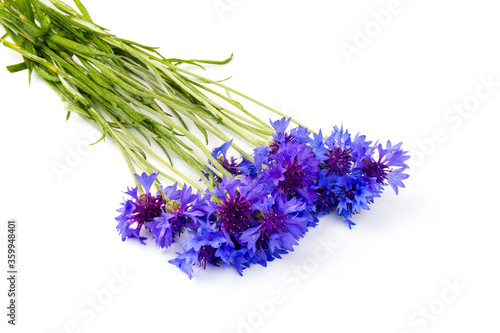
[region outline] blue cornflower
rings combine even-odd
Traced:
[[[308,143],[310,139],[309,137],[310,133],[308,129],[302,126],[298,126],[292,129],[288,132],[286,131],[292,118],[282,118],[276,121],[270,121],[271,125],[275,131],[272,135],[273,140],[271,142],[269,146],[269,155],[274,155],[278,151],[281,144],[289,142],[293,140],[297,141],[304,144]]]
[[[201,197],[200,193],[192,193],[192,188],[185,185],[181,190],[177,190],[177,183],[164,189],[165,196],[170,199],[165,206],[165,210],[160,217],[157,217],[152,221],[145,223],[146,227],[150,229],[151,233],[154,235],[157,246],[161,248],[167,248],[173,243],[176,236],[180,236],[183,231],[187,228],[197,228],[200,224],[199,219],[207,214],[206,209],[207,204]]]
[[[198,259],[198,253],[195,251],[191,249],[192,250],[185,251],[181,253],[180,252],[176,252],[177,256],[175,259],[169,260],[169,264],[170,263],[178,267],[187,274],[190,280],[192,278],[193,270],[193,265]]]
[[[227,241],[220,231],[218,231],[206,224],[202,223],[196,232],[190,229],[187,230],[190,236],[180,243],[185,249],[185,251],[181,253],[177,253],[177,258],[168,261],[180,268],[187,273],[190,279],[192,278],[193,268],[191,267],[195,264],[201,267],[206,268],[207,265],[212,266],[219,266],[222,262],[222,260],[216,253],[219,247]]]
[[[286,130],[289,125],[291,118],[282,118],[275,121],[270,120],[271,125],[275,131],[272,135],[272,139],[268,146],[261,146],[254,149],[254,163],[259,173],[262,169],[263,164],[267,165],[268,160],[270,156],[276,154],[281,144],[286,142],[290,142],[293,138]]]
[[[404,161],[409,158],[400,148],[401,143],[393,147],[389,141],[385,150],[378,142],[372,146],[370,141],[367,141],[365,136],[358,133],[354,138],[342,126],[339,128],[335,126],[330,136],[324,141],[324,148],[321,145],[321,138],[315,137],[311,145],[318,151],[323,151],[325,147],[329,150],[324,154],[320,165],[321,169],[318,182],[314,186],[317,196],[315,201],[316,213],[328,214],[334,211],[345,218],[350,226],[355,224],[350,220],[352,215],[360,213],[362,209],[369,209],[368,204],[372,203],[375,197],[379,197],[384,185],[389,183],[397,193],[397,186],[403,187],[402,180],[408,177],[403,171],[407,167]]]
[[[267,165],[271,156],[277,154],[282,145],[295,141],[305,145],[311,141],[309,137],[310,133],[307,128],[299,126],[292,129],[288,132],[286,130],[292,118],[282,118],[275,121],[270,121],[271,125],[275,131],[272,135],[272,139],[268,146],[261,146],[254,149],[254,164],[256,171],[260,173],[262,170],[262,165]]]
[[[286,137],[287,137],[286,133],[286,129],[287,129],[291,120],[291,118],[286,118],[284,117],[275,121],[270,120],[271,125],[275,131],[272,135],[273,140],[277,142],[282,142],[286,141]]]
[[[374,197],[379,195],[375,193],[370,192],[370,186],[361,179],[353,176],[346,176],[338,179],[338,183],[333,187],[333,191],[337,196],[339,201],[337,209],[339,214],[346,210],[351,214],[357,214],[361,212],[361,209],[369,210],[368,203],[372,202]]]
[[[299,126],[292,128],[289,132],[292,139],[301,143],[306,144],[310,141],[310,136],[311,132],[305,127],[301,126]]]
[[[336,211],[337,206],[339,202],[338,197],[336,193],[332,191],[330,187],[319,187],[316,191],[317,196],[314,203],[316,210],[316,214],[321,214],[326,215]]]
[[[226,156],[227,152],[231,145],[233,140],[231,140],[216,148],[212,152],[212,156],[219,161],[219,162],[227,171],[236,176],[241,175],[249,175],[256,178],[256,168],[249,160],[242,156],[238,158],[232,156],[229,158]],[[220,183],[222,179],[218,176],[214,175],[217,182]]]
[[[255,210],[254,205],[263,199],[266,195],[266,191],[263,185],[256,180],[242,175],[241,179],[223,177],[222,181],[219,187],[214,190],[214,192],[209,194],[212,198],[211,203],[212,212],[216,217],[216,224],[226,239],[228,244],[233,247],[239,247],[239,238],[240,234],[256,223],[253,217]]]
[[[146,237],[140,237],[140,231],[144,224],[151,221],[160,216],[164,212],[165,200],[160,193],[154,194],[150,193],[151,187],[159,173],[154,173],[150,175],[144,173],[141,175],[135,175],[138,182],[144,189],[144,193],[138,195],[138,188],[136,187],[131,189],[129,188],[125,193],[132,197],[120,205],[124,206],[116,211],[122,213],[115,218],[118,222],[117,229],[121,235],[123,241],[128,238],[137,238],[142,244],[146,244],[143,241]]]
[[[339,126],[334,126],[332,132],[329,137],[325,139],[325,144],[330,148],[336,147],[340,147],[344,149],[349,148],[352,142],[350,133],[346,129],[344,132],[343,126],[342,124],[340,128],[337,127]]]
[[[351,150],[351,136],[348,131],[345,132],[342,125],[340,129],[335,125],[331,134],[325,141],[325,153],[321,163],[322,175],[327,176],[340,176],[352,173],[351,169],[354,163],[354,159]]]
[[[323,162],[324,167],[327,176],[330,175],[345,175],[351,173],[351,168],[353,164],[352,155],[350,151],[350,148],[344,149],[340,147],[335,147],[328,150],[327,154],[327,158]]]
[[[268,168],[262,172],[262,179],[268,184],[271,191],[277,191],[283,194],[289,198],[296,197],[304,199],[307,204],[312,204],[316,196],[314,189],[312,187],[318,178],[319,162],[315,157],[312,148],[295,140],[287,142],[283,142],[275,154],[270,156],[267,164]]]
[[[372,190],[378,189],[381,193],[383,185],[389,184],[396,194],[398,194],[398,187],[404,188],[403,180],[409,177],[409,175],[403,172],[410,167],[404,162],[410,158],[407,151],[403,151],[401,148],[402,143],[399,143],[393,146],[391,142],[388,141],[384,150],[382,143],[377,144],[364,151],[358,153],[360,156],[354,167],[359,169],[363,175],[371,179],[371,186]]]
[[[254,164],[257,172],[260,174],[263,168],[263,165],[267,165],[269,159],[269,155],[271,155],[270,150],[271,152],[270,147],[263,145],[265,146],[260,146],[254,149],[253,158],[254,156]]]
[[[308,139],[308,143],[309,145],[313,150],[316,158],[320,160],[324,160],[328,151],[328,149],[325,144],[324,136],[323,135],[322,130],[320,130],[319,133],[313,133],[313,137]]]
[[[248,250],[255,258],[257,263],[266,266],[266,262],[281,257],[278,255],[293,251],[293,245],[296,245],[298,240],[304,235],[307,230],[307,219],[299,215],[305,208],[305,203],[294,197],[289,200],[280,194],[277,194],[273,197],[266,197],[263,202],[254,206],[259,210],[255,217],[259,225],[248,229],[242,233],[240,240],[246,244]]]
[[[231,246],[226,243],[220,246],[215,253],[215,256],[219,257],[224,263],[224,269],[230,266],[234,266],[240,276],[242,276],[243,270],[249,267],[251,263],[248,258],[248,250],[244,247],[238,250]]]
[[[373,143],[371,141],[367,141],[365,135],[360,135],[359,133],[354,137],[356,138],[352,139],[350,144],[351,152],[354,162],[354,167],[358,165],[367,154],[369,155],[372,153],[368,152],[372,150],[371,144]]]
[[[378,191],[372,191],[370,184],[370,180],[365,177],[360,177],[358,172],[356,174],[331,177],[320,176],[320,179],[315,187],[317,196],[315,201],[316,215],[321,214],[325,215],[334,212],[341,216],[343,216],[350,227],[356,224],[350,219],[353,214],[359,214],[362,209],[369,210],[368,204],[372,203],[375,197],[379,196]]]

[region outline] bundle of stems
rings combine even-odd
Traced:
[[[185,182],[197,189],[202,190],[198,183],[183,174],[172,162],[171,154],[175,155],[198,174],[209,190],[213,189],[214,177],[232,176],[212,155],[208,143],[209,133],[225,142],[235,137],[255,147],[268,144],[274,129],[245,109],[231,94],[252,102],[280,116],[285,115],[225,85],[221,82],[208,79],[181,67],[185,64],[197,66],[226,64],[233,56],[223,61],[168,59],[162,56],[155,47],[147,46],[112,35],[107,29],[94,23],[80,0],[74,0],[79,12],[59,0],[50,0],[52,7],[38,0],[0,0],[0,23],[7,33],[0,39],[3,45],[20,53],[23,57],[23,62],[7,67],[10,72],[28,70],[30,79],[33,70],[58,93],[66,104],[68,118],[72,112],[80,115],[102,132],[101,140],[109,137],[117,144],[132,174],[137,174],[136,167],[149,174],[157,172],[172,182]],[[231,147],[251,162],[253,158],[234,141]],[[188,128],[188,123],[198,129],[205,139],[204,143]],[[6,40],[7,35],[12,41]]]

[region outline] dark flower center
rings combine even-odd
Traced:
[[[132,213],[132,220],[138,223],[138,227],[141,227],[144,223],[152,221],[157,217],[161,216],[162,212],[164,212],[165,202],[163,196],[159,195],[152,195],[149,193],[145,194],[141,194],[138,199],[135,203],[136,207]]]
[[[275,155],[278,151],[280,147],[281,142],[277,142],[273,140],[270,144],[269,147],[270,149],[268,155],[269,156]],[[289,135],[289,133],[285,133],[283,143],[289,142],[292,140],[293,136]]]
[[[283,194],[287,195],[290,197],[295,195],[297,189],[305,188],[306,184],[305,179],[306,174],[302,170],[301,172],[302,166],[293,161],[287,166],[287,170],[283,173],[284,180],[279,182],[279,186]]]
[[[338,175],[343,175],[348,174],[353,163],[352,159],[352,155],[350,152],[350,148],[346,149],[345,150],[339,147],[334,148],[329,150],[327,154],[327,159],[323,163],[322,167],[327,170],[327,175],[335,174]]]
[[[176,233],[179,237],[185,229],[185,228],[191,221],[191,219],[185,216],[180,215],[176,215],[176,216],[170,219],[169,221],[172,227],[172,233],[175,237]]]
[[[225,169],[233,175],[237,176],[242,174],[241,170],[238,169],[242,161],[238,161],[239,159],[232,157],[229,159],[222,157],[224,156],[219,156],[217,160]],[[220,176],[214,175],[216,182],[220,184],[222,182],[222,178]]]
[[[207,264],[210,266],[219,266],[219,264],[220,258],[216,257],[215,255],[216,249],[211,246],[207,245],[205,245],[200,248],[200,250],[198,254],[198,266],[203,266],[204,270],[206,268]]]
[[[176,233],[180,236],[182,232],[184,232],[186,225],[193,221],[192,219],[186,216],[182,215],[181,206],[180,202],[173,200],[169,200],[165,205],[164,211],[168,213],[174,215],[174,217],[170,218],[169,221],[172,227],[172,233],[175,237]]]
[[[323,213],[321,214],[325,215],[335,210],[339,201],[338,199],[338,195],[337,194],[333,192],[327,193],[326,189],[325,188],[321,188],[317,190],[316,191],[316,199],[314,202],[315,205],[318,213]]]
[[[218,209],[218,219],[221,228],[231,235],[236,235],[244,231],[250,227],[252,220],[252,205],[237,191],[234,196],[222,201]]]
[[[270,214],[266,215],[262,221],[259,221],[262,223],[259,237],[257,241],[256,245],[266,251],[268,250],[269,240],[271,235],[279,233],[279,234],[287,232],[287,228],[284,222],[284,216],[276,214],[273,210]]]
[[[238,168],[241,162],[237,158],[233,157],[229,159],[225,158],[221,155],[218,159],[219,163],[229,172],[234,175],[241,175],[242,173]]]
[[[386,165],[382,163],[373,161],[367,161],[366,158],[363,162],[364,164],[363,171],[368,177],[375,178],[377,182],[383,184],[386,179],[387,179],[387,175],[389,171],[389,167]]]

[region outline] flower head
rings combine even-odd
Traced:
[[[254,179],[244,176],[237,180],[235,177],[229,178],[224,177],[219,187],[215,189],[214,193],[210,194],[212,198],[211,206],[216,217],[216,221],[217,227],[221,230],[227,241],[231,246],[236,247],[239,245],[238,239],[240,234],[256,223],[253,217],[255,209],[254,204],[260,201],[266,194],[264,186]]]
[[[249,160],[242,156],[238,158],[232,156],[228,158],[227,156],[227,152],[231,145],[233,140],[231,140],[216,148],[212,152],[212,156],[229,172],[234,176],[245,175],[256,176],[256,168]],[[221,177],[214,174],[216,180],[218,184],[222,181]]]
[[[293,251],[293,245],[297,245],[297,240],[303,236],[307,230],[307,219],[299,215],[305,208],[305,203],[294,197],[289,200],[280,194],[276,194],[275,197],[270,198],[268,197],[260,204],[255,205],[259,209],[256,215],[257,226],[250,228],[241,234],[240,240],[246,244],[248,251],[255,257],[256,262],[265,266],[267,261],[270,261],[282,254]]]
[[[146,223],[146,227],[150,229],[155,238],[156,245],[161,248],[168,248],[172,243],[176,236],[180,236],[183,231],[187,228],[197,228],[200,224],[200,218],[207,215],[206,209],[207,203],[201,197],[200,193],[192,193],[192,188],[185,185],[181,190],[177,190],[177,184],[164,189],[165,195],[171,200],[166,203],[164,212],[158,217],[151,221]]]
[[[158,174],[158,172],[148,176],[145,172],[141,175],[135,175],[138,182],[143,188],[145,192],[138,195],[138,189],[137,187],[130,189],[126,192],[131,198],[122,203],[123,208],[116,210],[122,214],[115,218],[118,222],[117,229],[121,235],[123,241],[128,238],[137,238],[142,244],[145,237],[140,236],[141,228],[148,222],[152,221],[156,218],[161,216],[164,211],[165,203],[165,199],[160,193],[154,194],[150,193],[150,189]]]
[[[268,169],[263,171],[263,180],[267,182],[271,190],[280,192],[289,198],[295,197],[304,199],[308,204],[312,204],[315,198],[315,193],[312,187],[318,178],[319,162],[315,157],[311,147],[294,140],[282,143],[276,153],[269,157],[268,165]]]
[[[325,141],[324,153],[321,164],[322,175],[327,176],[340,176],[352,173],[351,169],[354,163],[354,159],[351,150],[351,145],[352,143],[351,136],[348,131],[344,131],[343,126],[340,127],[334,126],[332,133]]]
[[[246,248],[244,247],[238,250],[231,246],[226,243],[226,244],[220,246],[215,253],[216,256],[220,258],[224,263],[224,268],[231,266],[235,268],[241,277],[243,270],[249,267],[251,263],[248,257],[248,253]]]
[[[175,265],[187,273],[190,279],[192,278],[193,268],[191,267],[195,264],[206,269],[207,266],[219,266],[222,262],[221,258],[216,253],[219,247],[226,242],[220,231],[216,231],[213,227],[202,223],[196,232],[190,229],[188,231],[190,237],[181,242],[181,245],[185,248],[184,252],[178,254],[177,258],[169,261],[170,263]]]
[[[398,187],[404,188],[403,180],[409,177],[409,175],[403,172],[410,167],[404,162],[410,158],[407,151],[403,151],[401,148],[402,143],[399,143],[393,146],[391,142],[388,141],[385,148],[379,143],[370,148],[358,153],[360,156],[354,167],[359,169],[363,175],[371,180],[371,186],[373,190],[377,189],[381,193],[383,186],[387,184],[398,194]]]

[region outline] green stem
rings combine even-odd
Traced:
[[[178,67],[175,67],[177,71],[187,74],[200,80],[200,81],[213,84],[236,94],[274,113],[282,117],[287,117],[286,115],[273,108],[270,107],[242,93],[223,84],[219,82],[208,79],[196,74]],[[307,128],[306,126],[296,120],[292,118],[292,122],[300,126]],[[165,62],[161,62],[166,64],[170,67],[174,66]],[[316,134],[318,133],[308,128],[309,131]]]
[[[193,187],[197,189],[201,190],[201,188],[187,177],[179,171],[171,166],[159,156],[145,145],[145,144],[129,131],[119,122],[116,119],[110,112],[103,108],[104,113],[115,123],[119,126],[122,131],[124,132],[138,144],[146,151],[164,165],[170,170],[179,176]]]

